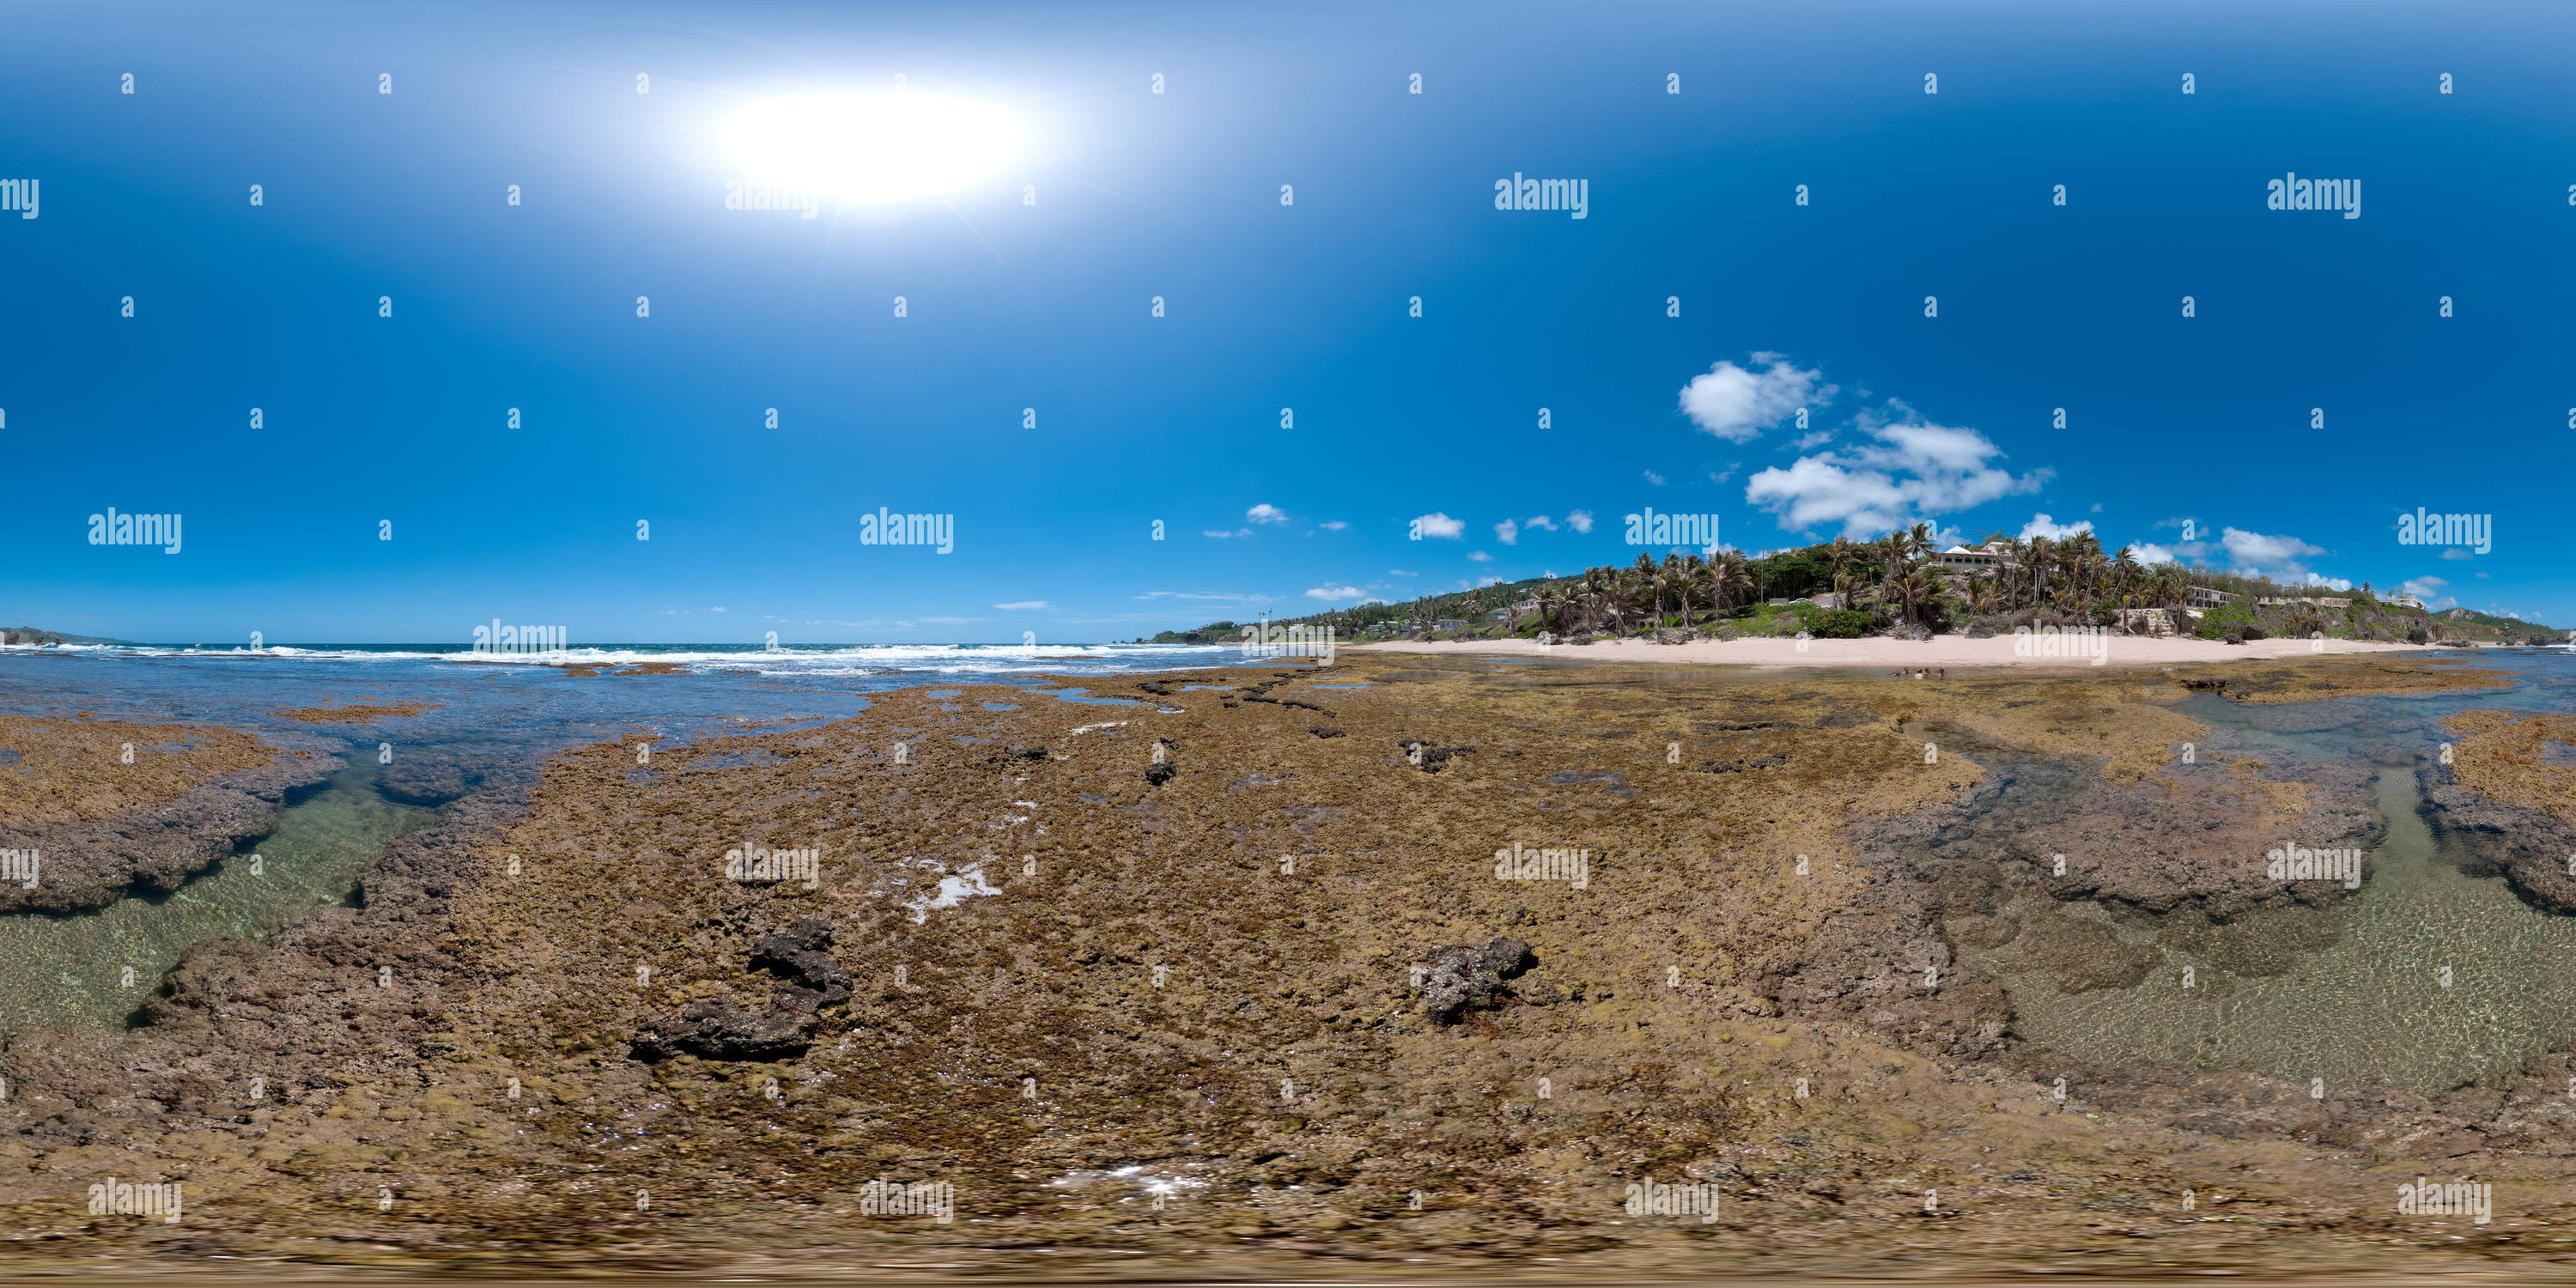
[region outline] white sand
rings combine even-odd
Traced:
[[[1344,646],[1361,650],[1495,656],[1518,655],[1639,662],[1729,664],[1762,667],[1865,667],[1891,670],[1900,667],[2090,667],[2096,664],[2085,656],[2043,657],[2015,656],[2015,638],[2006,634],[1981,640],[1948,633],[1920,643],[1880,637],[1856,639],[1814,639],[1804,643],[1776,637],[1663,645],[1631,639],[1543,648],[1528,639],[1437,642],[1389,642]],[[2234,646],[2198,639],[2133,637],[2113,634],[2098,640],[2107,666],[2192,663],[2372,652],[2438,653],[2452,650],[2406,644],[2334,640],[2285,639],[2267,639]],[[2079,642],[2061,639],[2061,647]]]

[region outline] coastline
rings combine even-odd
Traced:
[[[1397,1260],[1426,1275],[1703,1273],[1712,1256],[1884,1274],[1931,1251],[1985,1274],[2070,1250],[2139,1274],[2170,1263],[2432,1273],[2462,1264],[2449,1247],[2391,1248],[2381,1182],[2431,1166],[2498,1177],[2498,1233],[2530,1238],[2571,1176],[2563,1156],[2514,1150],[2565,1128],[2566,1055],[2548,1054],[2441,1098],[2224,1071],[2189,1092],[2146,1070],[2090,1069],[2007,1040],[2008,1007],[1967,975],[1937,991],[1911,983],[1963,933],[2000,933],[1943,901],[1975,891],[1919,878],[1925,835],[1968,822],[2002,770],[2028,758],[2068,766],[2087,788],[2047,835],[2073,857],[2062,894],[2250,912],[2277,895],[2234,866],[2153,853],[2185,835],[2194,854],[2248,859],[2292,825],[2328,838],[2368,826],[2363,772],[2265,764],[2179,708],[2198,677],[1992,669],[1942,685],[1799,673],[1700,685],[1594,645],[1622,665],[1538,677],[1363,653],[1327,669],[1239,664],[1181,674],[1057,677],[1094,695],[1080,704],[1031,700],[1024,682],[909,686],[825,727],[707,737],[638,758],[639,731],[482,782],[370,864],[362,897],[255,944],[207,941],[170,977],[144,1028],[14,1033],[0,1209],[40,1235],[19,1253],[345,1260],[356,1242],[379,1271],[488,1267],[474,1231],[508,1230],[516,1268],[728,1273],[773,1256],[844,1275],[891,1259],[967,1274],[1120,1274],[1140,1252],[1186,1256],[1210,1278]],[[188,1180],[187,1225],[84,1221],[75,1182],[106,1175]],[[2478,686],[2455,668],[2352,660],[2295,668],[2313,698]],[[1408,977],[1507,938],[1532,954],[1443,1022]],[[1725,1216],[1704,1230],[1626,1217],[1619,1194],[1635,1178],[1724,1185]],[[956,1224],[868,1215],[862,1188],[876,1178],[954,1182]],[[819,885],[726,880],[728,847],[815,851]],[[1582,846],[1587,884],[1495,873],[1497,846]],[[2083,925],[2042,923],[2022,931],[2069,962],[2102,955]],[[2223,1184],[2230,1223],[2171,1222],[2173,1195]],[[2462,1143],[2501,1118],[2523,1126],[2472,1164]],[[911,887],[956,874],[964,897],[935,905]],[[1979,1171],[2005,1151],[2045,1161],[2006,1178]],[[647,1059],[637,1037],[678,1034],[675,1053]],[[2171,764],[2175,739],[2207,749],[2194,768]]]
[[[1646,664],[1669,663],[1731,665],[1761,668],[1914,667],[1990,667],[2093,668],[2097,666],[2177,665],[2250,660],[2278,660],[2343,654],[2396,652],[2426,656],[2458,656],[2467,650],[2421,645],[2328,639],[2320,650],[2308,639],[2268,639],[2237,645],[2195,639],[2101,636],[2103,662],[2084,656],[2040,657],[2016,656],[2014,636],[2001,635],[1979,640],[1955,634],[1920,642],[1877,637],[1801,641],[1774,637],[1698,641],[1668,645],[1641,639],[1606,640],[1589,645],[1542,646],[1531,640],[1397,641],[1342,645],[1350,651],[1591,659]]]

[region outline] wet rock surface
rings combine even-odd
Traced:
[[[1973,680],[1941,687],[1811,675],[1698,687],[1588,665],[1521,680],[1353,662],[1383,689],[1335,699],[1351,738],[1318,739],[1279,706],[1176,691],[1178,713],[1072,736],[1078,717],[892,694],[842,725],[658,749],[646,768],[619,742],[572,750],[528,778],[497,771],[370,868],[359,907],[325,911],[262,945],[207,943],[191,954],[135,1032],[22,1030],[0,1050],[0,1218],[55,1236],[0,1255],[341,1258],[360,1244],[402,1267],[725,1271],[920,1262],[1037,1274],[1077,1264],[1127,1276],[1148,1260],[1271,1276],[1380,1259],[1428,1272],[1703,1273],[1712,1257],[1773,1267],[2008,1267],[2079,1255],[2089,1267],[2445,1268],[2527,1255],[2510,1241],[2463,1245],[2394,1223],[2391,1178],[2420,1168],[2493,1177],[2526,1216],[2556,1218],[2571,1175],[2565,1057],[2551,1055],[2448,1096],[2083,1066],[2015,1048],[2002,1009],[1952,967],[1951,944],[2076,934],[2006,915],[2026,897],[2079,888],[2195,907],[2257,900],[2221,873],[2100,871],[2071,862],[2091,845],[2155,842],[2132,814],[2215,793],[2258,815],[2292,806],[2273,764],[2167,779],[2173,742],[2210,732],[2117,679]],[[80,1186],[105,1175],[188,1178],[193,1217],[176,1229],[80,1215]],[[1638,1176],[1719,1183],[1727,1218],[1687,1230],[1627,1218],[1621,1187]],[[820,888],[723,881],[719,856],[746,838],[823,853]],[[880,1176],[955,1183],[956,1225],[859,1215],[859,1187]],[[1492,851],[1521,841],[1602,851],[1591,886],[1494,878]],[[1977,826],[1976,797],[2057,772],[2070,802],[2018,833]],[[1421,774],[1386,749],[1429,727],[1490,750]],[[1161,734],[1186,736],[1194,772],[1152,788],[1136,772]],[[1693,773],[1701,760],[1783,757],[1762,775]],[[989,762],[995,747],[1054,746],[1047,760]],[[2179,1220],[2184,1188],[2216,1214],[2244,1221]],[[2294,803],[2333,818],[2332,782]]]
[[[290,793],[321,782],[343,767],[332,742],[282,733],[261,739],[231,731],[93,721],[42,721],[0,719],[0,745],[17,754],[13,763],[0,769],[0,848],[35,852],[40,856],[32,888],[25,881],[0,881],[0,911],[70,912],[103,906],[134,892],[175,890],[192,875],[233,854],[238,844],[268,833]]]

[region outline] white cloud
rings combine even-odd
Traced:
[[[1333,585],[1329,583],[1323,586],[1308,589],[1304,593],[1306,597],[1327,602],[1333,602],[1346,599],[1353,600],[1361,600],[1367,597],[1367,592],[1358,587],[1343,585]]]
[[[2141,565],[2150,567],[2167,563],[2178,562],[2175,553],[2166,547],[2153,543],[2137,543],[2131,547],[2133,559]]]
[[[1828,443],[1835,437],[1834,431],[1827,429],[1818,429],[1799,437],[1792,445],[1792,449],[1803,452]]]
[[[1724,471],[1708,471],[1707,476],[1712,484],[1722,485],[1731,479],[1740,467],[1740,462],[1730,463]]]
[[[1658,486],[1666,485],[1666,477],[1652,470],[1645,470],[1642,475],[1650,482]]]
[[[2349,591],[2354,583],[2347,579],[2325,577],[2312,571],[2306,574],[2305,583],[2310,586],[2321,586],[2340,592]]]
[[[1746,441],[1794,413],[1800,406],[1820,406],[1831,402],[1835,389],[1819,383],[1820,371],[1798,369],[1779,354],[1758,351],[1749,357],[1756,370],[1736,366],[1732,361],[1720,360],[1707,373],[1694,377],[1679,393],[1679,409],[1700,429],[1724,440]]]
[[[1546,515],[1532,516],[1524,525],[1528,530],[1554,532],[1559,530],[1556,522]]]
[[[1039,600],[1037,601],[1019,601],[993,604],[994,609],[1006,611],[1035,611],[1046,610],[1049,606],[1047,601]]]
[[[1417,572],[1399,569],[1389,569],[1389,575],[1412,577],[1421,575]]]
[[[1486,552],[1479,550],[1469,553],[1468,558],[1473,561],[1486,562],[1491,562],[1491,556]]]
[[[985,620],[977,618],[939,616],[921,618],[925,622],[942,625],[954,625],[965,624]]]
[[[2447,547],[2440,553],[2439,559],[2455,561],[2466,561],[2474,558],[2474,554],[2470,549],[2462,547]]]
[[[1567,523],[1577,534],[1589,534],[1594,528],[1594,515],[1589,510],[1575,510],[1568,515]]]
[[[1516,545],[1519,527],[1513,520],[1507,519],[1494,525],[1494,532],[1501,543],[1508,545]]]
[[[714,606],[709,611],[716,613],[723,613],[729,610],[722,606]]]
[[[1252,536],[1250,528],[1245,528],[1231,532],[1219,530],[1203,530],[1203,535],[1212,538],[1227,539]]]
[[[1326,530],[1337,531],[1347,529],[1349,525],[1346,521],[1332,520],[1322,522],[1318,526]]]
[[[2295,578],[2305,570],[2299,563],[2305,558],[2326,553],[2324,549],[2287,535],[2273,536],[2227,527],[2222,530],[2220,543],[2233,563],[2241,566],[2259,562],[2291,565],[2290,575]]]
[[[2092,532],[2095,526],[2088,520],[2065,525],[2056,524],[2048,513],[2040,512],[2018,533],[2021,540],[2029,540],[2035,537],[2046,537],[2054,542],[2082,533]]]
[[[2400,585],[2400,593],[2422,600],[2428,609],[2442,609],[2456,605],[2456,599],[2443,592],[2450,584],[2446,579],[2428,575],[2407,580]]]
[[[1498,575],[1487,575],[1478,580],[1477,587],[1481,588],[1503,583],[1508,579]]]
[[[1257,504],[1246,511],[1245,517],[1248,522],[1263,524],[1279,524],[1287,522],[1289,516],[1283,511],[1267,503]]]
[[[1865,413],[1858,426],[1880,442],[1800,458],[1788,467],[1768,467],[1748,479],[1746,500],[1770,510],[1792,531],[1838,523],[1850,537],[1872,536],[1945,511],[1965,510],[2007,495],[2037,491],[2051,475],[2044,468],[2018,477],[1989,463],[2003,452],[1978,431],[1924,423],[1904,403],[1889,401],[1899,420]]]
[[[1463,521],[1451,517],[1440,511],[1419,516],[1412,521],[1424,538],[1459,539],[1463,533]]]

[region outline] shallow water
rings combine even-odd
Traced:
[[[648,646],[619,650],[575,650],[564,660],[602,665],[667,660],[688,669],[668,675],[578,676],[525,659],[494,665],[456,665],[471,656],[429,647],[358,646],[250,654],[162,648],[90,648],[51,655],[24,647],[0,651],[0,710],[11,714],[215,723],[265,733],[321,738],[343,750],[351,766],[325,784],[291,797],[275,831],[167,895],[128,897],[106,908],[74,915],[0,914],[0,1034],[24,1025],[128,1024],[191,945],[214,938],[259,940],[311,912],[347,903],[365,869],[393,839],[434,819],[435,810],[388,799],[378,791],[376,743],[391,743],[400,755],[441,752],[468,771],[531,763],[569,747],[644,736],[666,746],[750,728],[771,733],[854,716],[885,691],[966,682],[1101,678],[1272,663],[1243,659],[1235,648],[1087,646],[1084,655],[1032,657],[1022,648],[860,647],[776,651],[724,646]],[[419,715],[386,717],[362,726],[296,721],[279,714],[287,709],[406,702],[425,703]],[[1079,705],[1139,705],[1070,687],[1027,690]]]
[[[2293,772],[2301,760],[2379,763],[2375,801],[2386,828],[2365,856],[2362,888],[2336,906],[2265,912],[2220,925],[2191,910],[2159,915],[2112,903],[2054,901],[2026,892],[2007,911],[2017,918],[2065,916],[2094,922],[2151,963],[2135,985],[2066,991],[2064,981],[2084,970],[2037,956],[2081,938],[2042,934],[1962,955],[1963,963],[1996,975],[2012,1001],[2015,1033],[2039,1046],[2108,1067],[2151,1062],[2206,1068],[2238,1068],[2330,1083],[2379,1082],[2431,1094],[2576,1043],[2576,918],[2542,911],[2521,900],[2503,879],[2469,877],[2438,846],[2425,819],[2415,765],[2429,762],[2447,736],[2438,721],[2468,708],[2576,711],[2576,658],[2529,655],[2477,660],[2515,675],[2511,691],[2263,705],[2195,694],[2178,708],[2216,730],[2207,747],[2244,751]],[[2283,837],[2317,848],[2360,843],[2347,837]],[[2081,791],[2071,778],[2041,790]]]
[[[61,916],[29,913],[0,916],[0,1032],[26,1025],[87,1024],[118,1027],[135,1015],[190,946],[212,938],[259,940],[318,909],[348,904],[365,868],[391,841],[435,818],[436,810],[389,801],[376,790],[373,765],[354,766],[290,802],[273,833],[165,895],[127,898],[100,910]]]
[[[2244,1068],[2333,1084],[2385,1082],[2430,1094],[2576,1041],[2576,920],[2526,905],[2501,879],[2471,878],[2437,857],[2412,770],[2390,769],[2378,778],[2378,805],[2389,821],[2385,841],[2367,855],[2363,888],[2341,911],[2341,933],[2321,951],[2294,953],[2286,973],[2241,975],[2223,963],[2245,958],[2230,938],[2279,934],[2279,923],[2257,919],[2213,927],[2194,918],[2111,914],[2090,902],[2055,911],[2057,915],[2096,916],[2123,942],[2160,955],[2143,982],[2133,987],[2061,993],[2042,964],[2016,960],[2012,944],[1981,957],[2006,980],[2020,1035],[2041,1046],[2110,1066],[2159,1061],[2208,1068]]]

